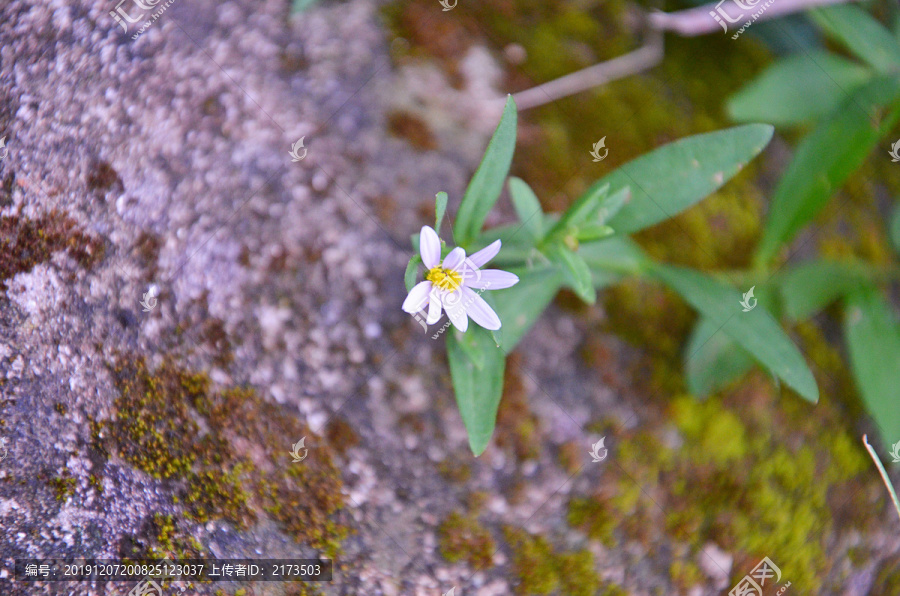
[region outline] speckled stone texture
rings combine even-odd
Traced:
[[[291,17],[287,0],[245,1],[176,0],[135,40],[136,25],[126,34],[109,14],[115,2],[13,0],[0,5],[0,131],[9,153],[0,161],[0,217],[35,220],[53,213],[103,248],[86,255],[63,243],[4,281],[0,304],[0,441],[7,454],[0,464],[0,594],[126,594],[93,584],[26,584],[11,580],[12,559],[29,557],[112,557],[156,514],[178,514],[171,483],[153,478],[118,457],[98,458],[93,450],[90,420],[109,420],[118,394],[111,369],[122,355],[145,358],[151,368],[170,358],[187,370],[207,372],[215,387],[249,386],[321,435],[331,421],[344,420],[359,441],[334,455],[344,486],[346,523],[352,527],[332,583],[320,586],[325,594],[439,595],[456,586],[456,596],[512,594],[507,552],[497,550],[490,571],[447,561],[438,553],[438,525],[451,511],[464,509],[471,492],[485,492],[481,518],[496,531],[503,523],[552,535],[559,545],[585,547],[586,540],[564,524],[568,494],[591,494],[603,481],[604,464],[591,464],[587,447],[599,437],[583,430],[590,421],[605,418],[633,427],[638,417],[616,392],[629,385],[622,372],[587,370],[578,353],[601,308],[566,313],[553,306],[522,344],[509,368],[538,422],[536,456],[521,462],[510,448],[493,446],[479,459],[472,458],[450,386],[442,339],[435,341],[400,310],[410,234],[431,221],[435,192],[449,191],[453,212],[497,120],[500,70],[486,50],[475,48],[462,60],[461,85],[426,63],[395,65],[376,2],[363,0],[321,4]],[[303,557],[317,554],[263,517],[244,531],[220,519],[192,526],[189,532],[217,557]],[[640,594],[667,589],[666,572],[634,544],[612,549],[589,543],[604,579],[625,585],[640,577]],[[434,135],[435,147],[426,151],[388,133],[391,112],[415,113]],[[585,445],[577,473],[569,475],[555,455],[567,441]],[[614,337],[599,338],[613,363],[630,355]],[[723,552],[708,572],[719,584],[731,557]],[[283,584],[251,585],[248,594],[284,594]],[[291,466],[288,450],[300,437],[284,436],[281,466]],[[288,150],[302,136],[307,155],[294,162]],[[140,303],[152,285],[159,291],[149,312]],[[451,480],[454,465],[470,469],[465,483]],[[509,205],[502,205],[489,224],[511,218]],[[72,478],[61,496],[49,479]],[[217,586],[204,585],[183,593],[212,594]],[[102,477],[102,492],[90,483],[92,473]],[[305,442],[315,458],[316,438]]]
[[[110,18],[113,2],[11,2],[0,7],[0,135],[5,135],[8,154],[0,163],[2,216],[34,219],[55,210],[104,246],[101,260],[86,268],[64,249],[8,280],[0,320],[1,435],[9,454],[0,465],[1,593],[104,593],[105,588],[88,584],[24,584],[10,580],[12,559],[26,557],[116,557],[123,537],[134,534],[153,513],[175,513],[170,487],[115,458],[92,462],[89,419],[108,419],[117,392],[108,366],[122,354],[144,356],[152,367],[171,356],[187,369],[207,371],[215,384],[250,384],[266,399],[287,405],[316,432],[339,414],[362,439],[339,460],[354,528],[329,593],[430,593],[487,582],[461,566],[448,566],[435,551],[435,526],[458,499],[435,469],[444,458],[471,458],[449,387],[442,343],[427,339],[400,309],[409,234],[419,229],[439,189],[459,195],[479,155],[462,149],[484,147],[494,114],[473,118],[471,103],[437,112],[447,151],[418,152],[386,132],[385,112],[419,94],[446,102],[440,76],[412,78],[418,87],[399,94],[376,4],[360,1],[324,5],[290,18],[287,2],[176,1],[135,40]],[[226,523],[211,522],[191,530],[216,556],[300,556],[314,554],[269,523],[241,532]],[[233,347],[233,361],[223,366],[200,330],[207,320],[219,321]],[[470,90],[478,94],[496,74],[473,57]],[[554,478],[519,507],[528,514],[565,480]],[[478,467],[486,488],[505,464],[500,452]],[[428,418],[426,433],[404,432],[398,420],[414,414]],[[72,491],[59,500],[48,478],[73,477]],[[151,284],[159,288],[156,307],[146,313],[140,303]],[[308,154],[294,163],[288,151],[302,135]],[[279,593],[280,584],[259,584],[252,593]],[[102,476],[102,494],[89,484],[92,472]],[[299,437],[284,437],[284,451]],[[508,590],[502,579],[492,593]],[[560,332],[571,341],[572,326]]]

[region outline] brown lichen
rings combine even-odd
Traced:
[[[87,270],[104,257],[104,248],[101,241],[80,231],[76,222],[53,209],[45,215],[34,219],[29,219],[17,216],[0,217],[0,290],[6,290],[5,281],[18,274],[30,271],[37,265],[49,261],[55,252],[64,252]]]
[[[423,151],[436,149],[438,145],[436,139],[426,123],[422,119],[407,111],[395,111],[388,114],[388,131],[393,135],[405,139],[415,148]]]

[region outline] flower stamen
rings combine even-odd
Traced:
[[[453,270],[445,269],[441,266],[437,266],[428,270],[425,274],[425,279],[441,289],[448,291],[454,291],[460,288],[462,283],[462,277],[459,272]]]

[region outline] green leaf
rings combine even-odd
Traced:
[[[900,330],[890,308],[875,288],[865,287],[847,296],[844,320],[844,329],[851,365],[855,380],[867,409],[877,424],[886,443],[900,440],[900,399],[897,394],[900,383]]]
[[[456,217],[455,232],[457,244],[465,247],[478,235],[486,217],[498,199],[511,164],[516,141],[517,111],[511,94],[507,100],[500,122],[487,148],[483,158],[468,186]]]
[[[899,255],[900,253],[900,202],[894,208],[890,222],[889,235],[893,246]]]
[[[579,226],[576,237],[580,242],[589,242],[605,238],[614,234],[615,232],[612,227],[597,223],[590,223]]]
[[[480,368],[476,366],[461,347],[457,333],[448,334],[446,345],[452,382],[458,407],[468,435],[470,448],[476,457],[482,454],[488,445],[495,426],[497,411],[502,394],[505,365],[505,353],[494,345],[493,339],[487,331],[477,326],[471,326],[462,337],[477,343],[483,356]]]
[[[855,6],[845,5],[837,5],[811,10],[809,14],[817,25],[828,35],[840,42],[859,58],[867,62],[882,73],[889,73],[896,70],[900,64],[900,46],[888,30],[864,11]]]
[[[437,193],[435,199],[435,211],[436,215],[435,228],[436,232],[440,235],[440,227],[445,214],[448,202],[448,197],[447,193],[442,191]]]
[[[898,96],[900,92],[900,82],[892,78],[878,78],[858,89],[829,117],[825,119],[799,145],[787,170],[779,182],[771,202],[767,223],[755,257],[755,265],[761,267],[773,258],[782,244],[786,242],[821,210],[831,196],[862,163],[884,134],[891,129],[898,117]],[[891,110],[885,113],[879,107],[893,103]],[[878,123],[870,121],[874,114]]]
[[[609,183],[615,191],[630,185],[633,195],[632,199],[607,223],[622,235],[646,228],[678,214],[715,191],[736,174],[768,144],[773,132],[773,126],[761,124],[752,124],[688,137],[659,148],[624,165],[599,181],[595,185]]]
[[[561,215],[559,219],[551,228],[546,235],[543,243],[550,243],[565,235],[572,228],[576,228],[597,213],[609,191],[609,183],[594,184]]]
[[[502,343],[503,331],[501,325],[501,329],[495,330],[488,330],[493,340],[496,347],[502,348]],[[496,312],[496,303],[493,296],[493,292],[488,291],[484,291],[479,294],[492,309]],[[501,323],[502,325],[502,318]]]
[[[677,292],[701,314],[770,371],[807,400],[814,402],[818,401],[818,389],[814,378],[802,356],[769,312],[760,304],[748,312],[743,312],[740,303],[742,296],[738,291],[698,272],[689,269],[659,264],[653,264],[650,272]]]
[[[804,320],[812,316],[836,300],[865,282],[865,277],[856,264],[830,261],[814,261],[814,262],[802,264],[781,274],[779,282],[785,315],[790,319],[796,321]]]
[[[482,329],[469,320],[469,326],[465,333],[454,330],[452,334],[456,336],[456,340],[459,347],[466,355],[476,368],[481,369],[483,368],[486,358],[485,346],[484,342],[480,341],[480,333],[473,332],[475,328]]]
[[[630,187],[627,186],[607,196],[602,199],[596,213],[596,221],[600,224],[605,224],[621,210],[631,199],[632,194]]]
[[[614,236],[600,241],[580,244],[578,254],[593,272],[606,272],[621,275],[639,275],[649,266],[650,262],[648,258],[634,241],[624,236]]]
[[[807,53],[800,53],[778,61],[729,99],[727,106],[730,117],[741,122],[764,121],[778,126],[793,125],[815,121],[834,110],[849,93],[871,79],[874,74],[870,69],[829,52],[820,50]]]
[[[510,288],[490,292],[493,303],[492,307],[501,319],[502,331],[501,346],[506,354],[510,353],[545,310],[561,287],[563,276],[557,267],[546,266],[541,268],[531,269],[522,268],[509,270],[519,276],[520,281]]]
[[[750,370],[754,364],[753,359],[724,333],[718,333],[719,327],[707,318],[701,318],[693,330],[687,345],[684,364],[689,392],[701,398],[727,386]]]
[[[418,266],[422,261],[418,252],[412,256],[409,261],[405,272],[404,279],[407,292],[411,291],[416,284],[418,272]]]
[[[513,205],[524,230],[528,233],[529,237],[535,241],[539,240],[543,234],[543,214],[540,203],[535,193],[527,183],[516,177],[511,177],[508,184]]]
[[[565,283],[584,301],[589,304],[594,304],[596,300],[596,292],[593,283],[590,269],[582,258],[564,246],[557,246],[548,255],[552,261],[560,265],[564,274]]]

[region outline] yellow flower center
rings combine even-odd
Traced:
[[[453,291],[459,289],[462,283],[462,276],[456,271],[445,269],[439,266],[437,266],[425,272],[425,279],[433,284],[442,290]]]

